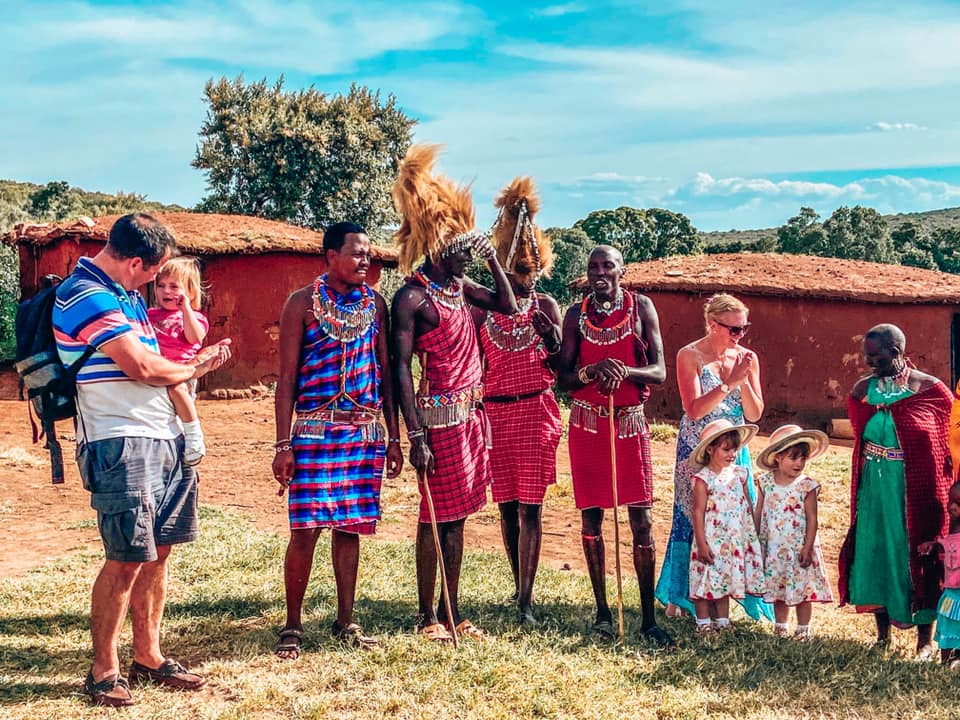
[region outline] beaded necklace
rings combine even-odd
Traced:
[[[364,335],[370,327],[376,316],[376,306],[372,289],[364,285],[360,286],[361,298],[349,304],[339,305],[326,284],[327,276],[322,274],[315,281],[313,287],[313,312],[324,333],[343,343],[352,341]]]
[[[532,324],[532,315],[540,308],[535,292],[530,299],[518,300],[519,312],[506,317],[512,321],[512,328],[508,330],[501,326],[497,321],[496,317],[499,313],[488,312],[485,323],[488,336],[493,345],[503,351],[518,352],[526,349],[539,340],[539,336],[535,331]]]
[[[910,371],[909,365],[903,361],[903,366],[892,376],[884,376],[878,377],[877,384],[877,391],[886,398],[893,397],[900,394],[907,388]]]
[[[606,313],[602,313],[596,305],[596,301],[592,293],[584,298],[581,304],[579,322],[579,331],[584,338],[594,344],[601,345],[610,345],[617,342],[632,333],[634,329],[632,325],[634,300],[632,294],[619,292],[617,303],[618,307]],[[588,310],[591,305],[597,314],[610,314],[616,310],[625,307],[624,317],[614,325],[606,328],[600,327],[590,320]]]
[[[428,277],[424,271],[423,265],[414,271],[414,277],[422,283],[425,287],[427,295],[435,302],[439,303],[450,309],[458,309],[464,306],[462,287],[457,283],[450,283],[447,287],[443,287]]]
[[[623,301],[624,295],[623,290],[618,288],[617,294],[613,302],[609,301],[605,301],[601,302],[597,300],[595,293],[591,292],[590,297],[596,313],[600,315],[609,316],[623,307]]]

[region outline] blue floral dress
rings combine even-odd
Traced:
[[[691,519],[693,478],[699,468],[690,464],[688,460],[699,441],[700,433],[705,426],[716,419],[726,419],[735,424],[744,423],[741,387],[727,394],[713,410],[697,421],[685,414],[681,419],[677,441],[674,480],[674,506],[671,532],[656,589],[656,597],[664,604],[671,603],[692,613],[694,609],[689,597],[689,566],[693,529]],[[739,602],[753,619],[773,619],[772,605],[759,598],[749,596]],[[747,470],[750,501],[756,501],[756,491],[753,479],[752,464],[748,448],[744,446],[740,450],[735,464]],[[703,394],[722,384],[720,378],[705,365],[701,368],[700,379]]]

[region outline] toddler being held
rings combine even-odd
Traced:
[[[207,317],[199,310],[202,298],[202,287],[198,263],[193,258],[176,257],[167,261],[158,273],[155,283],[156,306],[148,309],[148,317],[155,330],[161,355],[171,361],[190,365],[201,348],[209,328]],[[183,427],[185,443],[183,462],[190,466],[198,464],[205,455],[205,444],[195,402],[195,380],[168,387],[168,393]]]

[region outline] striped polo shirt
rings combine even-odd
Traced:
[[[59,355],[64,365],[70,365],[78,359],[88,345],[97,349],[80,369],[77,378],[79,415],[78,428],[79,439],[90,441],[129,436],[169,439],[176,437],[181,431],[165,387],[148,385],[127,376],[101,348],[119,337],[133,333],[149,352],[159,353],[157,341],[142,298],[137,291],[127,291],[107,275],[87,257],[81,257],[73,272],[57,289],[57,298],[53,314],[53,327]]]

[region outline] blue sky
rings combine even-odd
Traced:
[[[190,166],[204,114],[203,87],[208,78],[243,74],[249,81],[285,75],[289,89],[312,84],[323,91],[342,92],[354,81],[394,94],[406,112],[419,120],[415,139],[445,144],[441,169],[459,181],[472,182],[480,223],[493,221],[492,197],[516,174],[532,174],[543,194],[542,226],[567,226],[596,208],[661,206],[686,213],[701,230],[778,226],[805,204],[826,215],[840,204],[865,204],[887,213],[960,206],[960,2],[803,2],[574,0],[570,2],[318,2],[179,0],[140,3],[133,0],[6,0],[0,34],[0,177],[35,182],[62,179],[89,190],[141,192],[156,200],[192,205],[204,195],[204,175]]]

